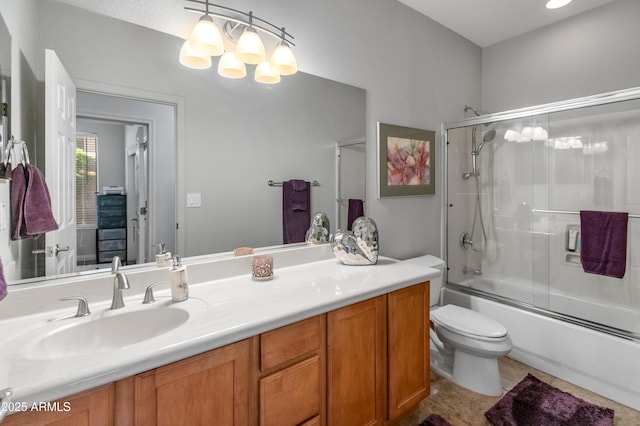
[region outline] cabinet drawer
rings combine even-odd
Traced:
[[[114,251],[98,252],[98,262],[101,263],[110,262],[112,261],[114,256],[117,256],[124,260],[126,259],[126,250],[116,250]]]
[[[320,415],[321,406],[320,359],[317,355],[268,376],[260,380],[260,426],[283,425],[298,425]]]
[[[103,217],[99,216],[97,222],[99,228],[121,228],[126,226],[126,216],[110,217]]]
[[[126,239],[126,228],[115,228],[113,229],[97,229],[98,235],[98,239],[103,240]]]
[[[279,365],[283,363],[319,349],[321,345],[322,316],[317,316],[265,333],[260,336],[260,367],[262,371]]]
[[[105,240],[101,241],[98,241],[98,251],[102,251],[123,250],[126,249],[126,241],[124,240]]]
[[[98,195],[97,200],[97,207],[121,207],[126,205],[126,195]]]

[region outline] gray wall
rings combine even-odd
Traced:
[[[606,5],[561,22],[488,47],[483,50],[482,85],[482,107],[484,112],[496,112],[640,86],[640,0],[617,0]]]
[[[103,186],[120,186],[125,187],[125,156],[124,125],[119,123],[111,122],[101,122],[79,118],[77,122],[77,131],[83,133],[95,134],[98,139],[98,191],[101,191]]]

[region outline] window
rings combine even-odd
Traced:
[[[96,226],[97,222],[96,207],[96,194],[98,186],[97,161],[97,135],[77,134],[76,139],[76,220],[79,227]]]

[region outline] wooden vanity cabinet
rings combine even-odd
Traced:
[[[333,311],[327,314],[328,366],[328,424],[353,426],[380,425],[393,423],[412,410],[423,399],[429,395],[430,387],[429,350],[429,283],[425,282]]]
[[[320,315],[264,333],[257,337],[258,342],[259,364],[256,369],[258,388],[258,422],[259,426],[320,425],[325,423],[326,389],[326,355],[326,315]]]
[[[387,382],[386,373],[387,357],[386,330],[386,295],[350,305],[327,313],[328,367],[328,424],[332,426],[343,425],[348,426],[383,425],[386,417],[386,388]]]
[[[59,404],[69,403],[70,411],[29,411],[8,416],[2,425],[99,425],[135,426],[139,425],[294,426],[370,426],[394,424],[429,394],[429,282],[402,289],[307,319],[198,355],[62,399]]]
[[[64,398],[44,406],[28,406],[26,411],[7,416],[2,423],[3,426],[52,426],[56,425],[75,426],[107,426],[114,425],[114,391],[115,387],[112,383]]]
[[[388,419],[397,419],[411,410],[423,399],[429,395],[430,389],[429,317],[429,283],[423,283],[389,293],[388,299]]]
[[[135,392],[134,425],[194,426],[198,425],[241,426],[249,425],[250,355],[250,340],[244,340],[215,350],[191,357],[135,376]]]

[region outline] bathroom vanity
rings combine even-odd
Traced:
[[[439,271],[382,257],[375,266],[346,266],[337,261],[327,245],[277,249],[270,253],[274,258],[274,279],[263,283],[250,280],[251,256],[186,262],[192,279],[189,301],[170,304],[167,287],[156,290],[157,305],[141,307],[142,293],[163,271],[145,271],[138,274],[130,273],[131,293],[125,296],[123,313],[106,312],[103,302],[88,301],[96,319],[60,318],[61,310],[0,319],[10,336],[2,336],[0,387],[14,387],[14,412],[4,420],[6,425],[67,423],[99,425],[186,424],[249,425],[381,425],[395,422],[429,394],[429,353],[428,349],[429,303],[429,282]],[[186,321],[174,313],[169,317],[181,321],[181,325],[124,347],[77,349],[61,349],[51,344],[49,360],[35,331],[57,321],[117,321],[124,316],[153,310],[180,309],[189,313]],[[80,281],[59,288],[86,293],[89,286]],[[143,313],[140,321],[128,321],[132,329],[146,320]],[[40,292],[51,298],[55,285]],[[44,333],[50,336],[62,332],[58,329]],[[73,313],[74,307],[67,308],[63,314]],[[153,323],[162,325],[152,313]],[[46,406],[40,402],[57,401]]]

